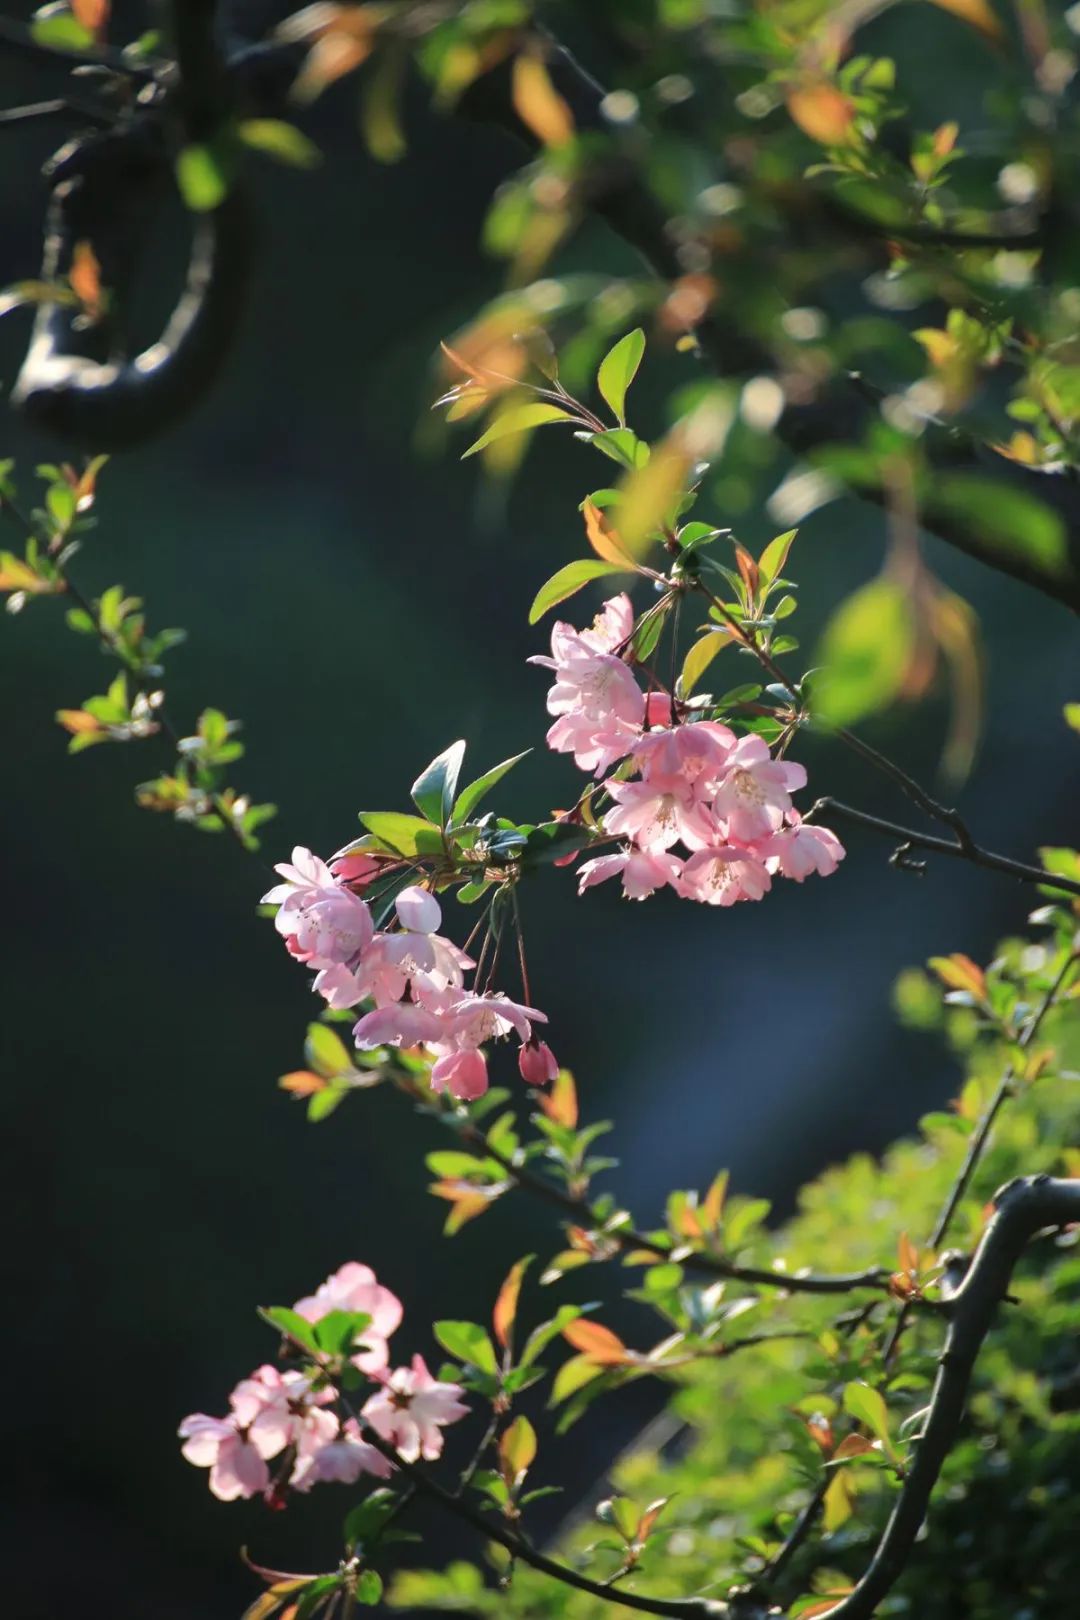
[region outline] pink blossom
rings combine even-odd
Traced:
[[[628,754],[640,738],[640,726],[607,716],[599,720],[585,713],[571,712],[559,716],[546,734],[547,743],[553,751],[572,754],[577,767],[588,774],[599,776]]]
[[[623,592],[607,600],[595,617],[591,627],[577,633],[587,645],[598,651],[609,652],[623,645],[633,633],[635,617],[631,601],[627,593]]]
[[[264,1365],[256,1370],[250,1377],[239,1382],[230,1397],[233,1419],[265,1461],[271,1459],[293,1442],[297,1421],[297,1414],[310,1390],[310,1382],[298,1373],[283,1374],[272,1365]]]
[[[229,1501],[258,1495],[269,1486],[269,1471],[266,1462],[255,1445],[238,1427],[235,1418],[217,1419],[201,1413],[188,1415],[180,1424],[178,1434],[183,1439],[182,1454],[193,1465],[210,1468],[209,1484],[212,1494],[220,1500]]]
[[[621,874],[624,896],[629,899],[643,900],[664,885],[676,886],[683,864],[680,860],[664,851],[631,849],[592,859],[583,864],[578,873],[578,891],[581,895],[586,889]]]
[[[715,841],[718,830],[706,804],[696,796],[692,784],[681,776],[665,776],[657,773],[642,781],[621,782],[611,781],[606,784],[607,791],[616,802],[616,808],[607,812],[603,819],[604,831],[629,838],[640,848],[654,852],[668,849],[679,840],[692,849],[701,848]]]
[[[847,852],[833,831],[816,824],[805,824],[795,812],[791,812],[792,824],[776,833],[761,849],[766,856],[769,869],[801,883],[812,872],[824,876],[831,875]]]
[[[293,864],[279,864],[275,869],[287,881],[274,887],[262,897],[264,903],[279,903],[275,926],[286,938],[291,953],[319,969],[351,961],[370,944],[374,930],[370,912],[365,902],[337,882],[325,863],[301,846],[293,850]]]
[[[432,1377],[422,1357],[418,1354],[413,1357],[411,1368],[399,1368],[383,1377],[383,1387],[364,1404],[361,1416],[380,1437],[394,1447],[404,1462],[412,1463],[421,1458],[432,1461],[442,1453],[443,1445],[442,1428],[466,1415],[469,1410],[459,1398],[463,1393],[461,1386],[453,1383],[441,1383]]]
[[[295,846],[292,852],[292,863],[277,863],[274,869],[285,881],[275,886],[262,897],[261,903],[282,905],[293,900],[300,902],[317,899],[321,893],[334,886],[334,878],[327,865],[304,846]]]
[[[314,1293],[297,1301],[293,1308],[308,1321],[316,1322],[331,1311],[361,1312],[371,1317],[370,1325],[363,1330],[362,1338],[366,1349],[354,1358],[355,1364],[365,1371],[373,1372],[385,1366],[389,1360],[387,1341],[401,1323],[403,1311],[401,1302],[393,1292],[379,1283],[370,1267],[357,1262],[347,1262],[323,1282]]]
[[[353,971],[343,964],[336,964],[316,972],[312,987],[333,1010],[347,1010],[356,1006],[369,992],[369,981],[363,970]]]
[[[376,934],[360,965],[358,979],[363,995],[371,995],[379,1007],[400,1000],[409,984],[413,985],[414,999],[431,1005],[431,997],[451,987],[461,988],[465,971],[473,966],[472,960],[451,941],[437,934],[441,921],[441,908],[433,895],[418,886],[410,886],[400,892],[395,903],[400,931]]]
[[[557,667],[555,681],[548,693],[547,708],[552,715],[575,713],[584,715],[602,723],[618,720],[640,728],[644,721],[645,698],[630,669],[622,660],[610,654],[594,653],[585,649],[568,662]]]
[[[488,1074],[486,1061],[482,1052],[471,1049],[463,1051],[454,1051],[439,1057],[432,1067],[430,1077],[432,1089],[437,1093],[445,1091],[458,1100],[465,1101],[475,1100],[488,1090]]]
[[[740,739],[730,754],[727,771],[715,794],[713,805],[716,815],[727,824],[729,836],[740,843],[749,844],[778,830],[791,806],[790,793],[806,785],[806,769],[798,764],[773,760],[763,739],[754,734]]]
[[[365,889],[380,874],[386,863],[385,857],[378,857],[362,852],[353,853],[343,852],[332,858],[328,867],[337,880],[356,888]]]
[[[672,701],[669,693],[662,690],[653,690],[646,695],[645,723],[647,727],[669,727],[672,722]]]
[[[537,1010],[514,1002],[502,993],[477,994],[471,991],[453,1002],[448,1010],[442,1040],[447,1050],[463,1051],[477,1048],[489,1040],[503,1038],[515,1032],[524,1043],[532,1034],[531,1021],[547,1023],[546,1015]]]
[[[383,1045],[408,1048],[438,1040],[443,1032],[443,1021],[436,1013],[412,1002],[398,1002],[363,1015],[354,1027],[353,1033],[356,1046],[363,1050],[371,1050]]]
[[[735,736],[727,727],[715,722],[700,721],[646,733],[634,749],[634,757],[647,778],[677,778],[696,786],[700,795],[717,785],[722,777],[735,743]]]
[[[719,846],[698,851],[686,861],[677,888],[683,897],[713,905],[726,907],[743,900],[760,900],[771,886],[770,874],[762,861],[749,851],[731,846]]]
[[[363,1473],[383,1479],[389,1478],[394,1473],[393,1464],[375,1448],[362,1439],[359,1426],[355,1418],[348,1418],[334,1439],[297,1460],[290,1482],[295,1489],[306,1492],[315,1484],[334,1482],[354,1485]]]
[[[535,1037],[522,1045],[519,1051],[519,1070],[524,1081],[531,1086],[541,1086],[553,1082],[558,1074],[558,1063],[549,1045],[545,1042],[537,1040]]]

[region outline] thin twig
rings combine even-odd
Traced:
[[[915,830],[845,804],[829,796],[817,800],[805,820],[820,812],[867,827],[903,844],[963,861],[986,869],[998,871],[1027,883],[1058,889],[1080,897],[1080,882],[1048,872],[1044,869],[993,852],[971,841],[967,844]]]

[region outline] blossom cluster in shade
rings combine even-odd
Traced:
[[[619,849],[583,863],[579,873],[579,891],[619,875],[626,897],[639,900],[668,885],[682,897],[721,907],[762,898],[778,875],[800,882],[812,873],[831,875],[846,851],[831,830],[802,820],[790,797],[807,783],[804,766],[773,757],[764,739],[752,733],[738,738],[728,726],[711,719],[682,719],[673,713],[671,696],[661,691],[645,694],[624,655],[634,633],[634,610],[625,592],[608,600],[590,628],[580,631],[561,621],[552,630],[551,655],[529,660],[554,671],[546,706],[555,719],[546,737],[551,749],[572,754],[581,769],[599,778],[619,766],[602,784],[613,805],[602,817],[602,832],[619,839]]]
[[[375,1386],[358,1415],[341,1418],[333,1408],[339,1399],[332,1385],[316,1382],[305,1372],[263,1365],[237,1384],[229,1398],[229,1414],[221,1418],[195,1412],[184,1419],[179,1428],[183,1456],[194,1465],[208,1468],[211,1493],[226,1501],[261,1495],[279,1506],[289,1490],[305,1492],[318,1482],[354,1483],[364,1474],[387,1479],[394,1471],[392,1462],[363,1437],[365,1425],[389,1445],[405,1463],[438,1458],[443,1448],[442,1428],[467,1414],[460,1385],[436,1381],[419,1354],[408,1365],[391,1370],[388,1340],[401,1322],[402,1307],[396,1296],[377,1281],[370,1267],[350,1261],[325,1281],[314,1294],[297,1302],[293,1309],[312,1324],[334,1310],[367,1314],[371,1322],[362,1333],[363,1348],[349,1359]]]
[[[393,926],[377,931],[363,892],[386,864],[367,854],[338,856],[328,865],[302,846],[293,850],[292,862],[275,868],[283,880],[262,898],[279,906],[274,923],[291,954],[315,972],[314,988],[334,1010],[371,1004],[354,1026],[354,1040],[360,1050],[424,1048],[432,1060],[432,1089],[466,1101],[478,1098],[488,1089],[487,1059],[482,1049],[488,1041],[517,1036],[520,1072],[530,1086],[554,1080],[558,1067],[550,1048],[533,1034],[533,1024],[547,1022],[545,1014],[500,994],[466,988],[465,979],[475,962],[440,932],[443,912],[435,896],[415,883],[402,889],[395,898]]]

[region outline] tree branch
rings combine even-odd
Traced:
[[[957,859],[986,869],[998,871],[1024,882],[1055,889],[1080,897],[1080,882],[991,851],[971,841],[966,843],[915,830],[847,805],[827,795],[817,800],[807,815],[808,820],[819,812],[869,828],[897,841],[901,850],[919,849]]]
[[[994,1199],[995,1209],[966,1275],[951,1300],[951,1318],[922,1436],[915,1444],[915,1458],[870,1564],[855,1588],[830,1611],[831,1620],[868,1620],[903,1572],[926,1515],[931,1494],[960,1428],[973,1367],[1025,1246],[1041,1230],[1080,1222],[1080,1181],[1037,1176],[1017,1179],[999,1190]],[[643,1613],[700,1620],[775,1620],[780,1611],[751,1595],[736,1596],[729,1602],[697,1598],[677,1599],[651,1598],[597,1582],[537,1551],[527,1542],[439,1484],[417,1465],[402,1465],[393,1447],[365,1427],[363,1437],[399,1468],[416,1490],[544,1575],[596,1597]]]
[[[966,517],[946,487],[931,479],[922,497],[920,519],[926,529],[950,545],[1080,612],[1080,486],[1071,469],[1039,469],[1010,460],[960,429],[929,421],[920,448],[930,474],[980,473],[1051,508],[1062,521],[1066,541],[1064,555],[1057,560],[993,541],[975,519]],[[649,190],[636,162],[620,157],[597,161],[585,190],[589,208],[637,251],[662,280],[676,280],[686,272],[668,220]],[[874,392],[854,373],[834,378],[811,403],[786,404],[774,431],[793,452],[809,459],[830,446],[859,442],[879,409]],[[767,346],[722,312],[713,310],[695,331],[700,348],[714,370],[724,376],[774,371],[775,362]],[[570,108],[579,131],[611,133],[603,112],[605,91],[555,39],[542,34],[551,81]],[[469,116],[497,125],[535,150],[537,142],[514,108],[509,68],[502,63],[471,86],[460,105]],[[860,483],[855,492],[880,505],[889,499],[885,481]]]
[[[789,1273],[762,1268],[746,1267],[700,1250],[679,1251],[678,1263],[690,1270],[759,1287],[771,1287],[789,1292],[822,1295],[842,1294],[865,1288],[886,1289],[890,1273],[887,1268],[873,1268],[860,1272],[841,1274]],[[519,1188],[557,1208],[575,1224],[589,1229],[595,1227],[598,1219],[587,1199],[577,1198],[546,1179],[517,1164],[489,1144],[483,1132],[471,1124],[446,1115],[446,1122],[460,1138],[500,1166]],[[637,1250],[655,1255],[658,1260],[671,1261],[673,1252],[650,1239],[646,1234],[629,1225],[603,1231],[603,1237],[625,1252]]]
[[[251,258],[251,219],[243,187],[234,178],[219,206],[197,216],[185,289],[160,341],[133,359],[117,358],[105,326],[79,329],[68,308],[44,304],[37,317],[29,350],[11,397],[32,422],[96,452],[127,449],[161,433],[183,415],[211,384],[230,345],[245,303]],[[167,92],[158,84],[158,101],[112,130],[71,143],[54,159],[42,278],[51,282],[69,275],[78,243],[88,240],[106,271],[129,266],[135,250],[135,223],[152,191],[168,177],[173,159],[162,126],[161,102],[168,104]],[[173,8],[178,78],[174,94],[183,145],[208,145],[223,124],[228,106],[225,77],[213,42],[214,0],[175,0]]]

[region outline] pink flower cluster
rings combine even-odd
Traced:
[[[572,753],[577,766],[599,778],[614,765],[630,761],[634,775],[623,769],[602,783],[614,806],[602,817],[603,831],[622,842],[617,851],[586,862],[579,872],[579,891],[619,875],[626,897],[640,900],[666,885],[687,899],[723,906],[764,897],[776,875],[801,881],[813,872],[829,876],[846,852],[829,829],[805,823],[792,805],[791,794],[807,784],[803,766],[773,758],[766,743],[757,735],[736,736],[726,725],[712,720],[673,721],[671,698],[664,692],[644,693],[621,653],[634,633],[634,612],[627,595],[610,598],[590,628],[581,632],[562,622],[553,628],[551,656],[530,659],[555,672],[546,707],[556,718],[546,737],[553,750]]]
[[[545,1023],[547,1016],[502,994],[465,989],[465,974],[476,965],[459,947],[438,932],[443,918],[436,896],[415,884],[401,889],[394,902],[395,925],[383,932],[375,929],[370,910],[361,893],[385,864],[367,855],[342,855],[328,866],[306,849],[297,847],[291,863],[274,868],[285,879],[262,898],[279,906],[275,922],[291,954],[315,971],[314,989],[336,1010],[373,1002],[353,1028],[359,1049],[424,1047],[433,1059],[431,1086],[460,1100],[478,1099],[488,1088],[487,1060],[481,1048],[489,1041],[516,1035],[520,1042],[519,1067],[523,1078],[533,1086],[553,1080],[558,1067],[550,1048],[533,1034],[533,1023]]]
[[[333,1311],[363,1312],[372,1319],[363,1332],[363,1350],[350,1359],[377,1385],[359,1413],[341,1420],[331,1408],[338,1397],[332,1386],[315,1387],[306,1373],[263,1365],[237,1384],[229,1399],[229,1416],[219,1419],[199,1412],[186,1417],[179,1426],[183,1456],[194,1465],[209,1468],[210,1490],[225,1501],[261,1495],[278,1504],[288,1489],[305,1492],[322,1481],[354,1484],[363,1473],[386,1479],[394,1472],[392,1463],[362,1437],[364,1424],[391,1446],[405,1463],[439,1457],[443,1443],[442,1428],[467,1414],[459,1385],[433,1379],[422,1357],[415,1355],[410,1366],[389,1370],[388,1338],[401,1322],[402,1306],[394,1294],[378,1283],[369,1267],[350,1261],[293,1309],[311,1323]],[[268,1464],[280,1458],[276,1476]]]

